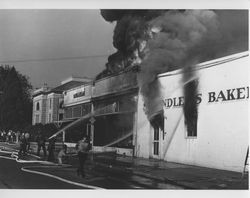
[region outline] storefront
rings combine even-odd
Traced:
[[[94,89],[92,97],[92,101],[94,109],[93,110],[95,122],[94,123],[94,149],[98,151],[115,151],[119,154],[123,154],[133,156],[134,140],[134,136],[136,128],[137,100],[138,91],[137,84],[137,74],[133,72],[126,72],[116,75],[107,77],[97,81],[95,83]]]

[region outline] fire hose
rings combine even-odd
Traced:
[[[14,160],[18,163],[26,164],[30,163],[35,164],[33,163],[43,164],[39,166],[26,166],[21,168],[22,171],[35,174],[42,175],[48,177],[53,178],[60,181],[73,185],[79,186],[84,188],[95,189],[104,189],[99,187],[85,184],[80,183],[71,181],[52,174],[46,173],[40,171],[30,170],[33,168],[63,168],[71,166],[72,165],[64,164],[60,165],[62,166],[58,166],[58,164],[51,162],[39,160],[21,160],[18,158],[18,154],[17,150],[13,149],[11,150],[13,151],[5,151],[8,150],[4,147],[0,147],[0,153],[9,154],[10,154],[10,157],[0,155],[0,158],[12,160]],[[28,154],[28,155],[33,156],[32,154]],[[47,166],[44,166],[45,165]]]

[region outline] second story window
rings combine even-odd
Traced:
[[[187,131],[187,137],[197,137],[197,128],[198,112],[198,108],[196,98],[198,86],[198,81],[194,80],[185,85],[184,93],[185,95],[184,109],[185,123]]]
[[[36,104],[36,110],[39,111],[40,109],[40,103],[38,101]]]
[[[50,97],[49,102],[49,109],[53,108],[52,107],[52,99]]]
[[[63,100],[59,100],[59,108],[62,109],[64,105],[64,101]]]

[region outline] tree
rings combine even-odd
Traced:
[[[22,130],[31,123],[32,115],[32,106],[31,91],[32,87],[27,77],[23,75],[16,70],[14,66],[4,65],[6,66],[0,66],[0,124],[0,129],[9,130],[9,129],[14,130]]]

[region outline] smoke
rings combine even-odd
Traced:
[[[165,10],[101,10],[101,14],[106,21],[112,22],[116,21],[116,25],[114,30],[113,41],[113,45],[117,50],[117,52],[109,56],[106,66],[105,70],[96,77],[97,79],[102,78],[116,72],[122,71],[128,67],[133,67],[133,66],[141,64],[141,60],[144,56],[144,49],[146,45],[146,42],[149,38],[148,25],[149,21],[165,12]]]
[[[201,62],[240,51],[248,50],[248,11],[239,11],[185,10],[102,10],[101,13],[105,20],[112,22],[116,21],[116,25],[113,38],[113,45],[118,51],[109,57],[106,69],[96,78],[100,78],[113,73],[118,72],[136,65],[140,65],[139,82],[139,86],[144,99],[145,109],[148,116],[162,109],[161,94],[161,88],[157,83],[156,78],[158,74],[182,68],[188,69],[191,66]],[[185,76],[183,80],[189,77]]]
[[[147,41],[147,51],[141,65],[141,72],[139,75],[139,85],[141,89],[141,92],[144,97],[144,102],[147,110],[147,114],[150,115],[162,109],[162,106],[160,94],[160,89],[159,85],[156,85],[156,76],[161,73],[166,72],[193,65],[201,60],[213,56],[213,53],[216,53],[211,44],[222,38],[219,29],[219,25],[216,14],[212,11],[202,10],[203,11],[195,10],[188,10],[183,12],[175,11],[169,11],[162,15],[150,21],[149,26],[153,36]]]

